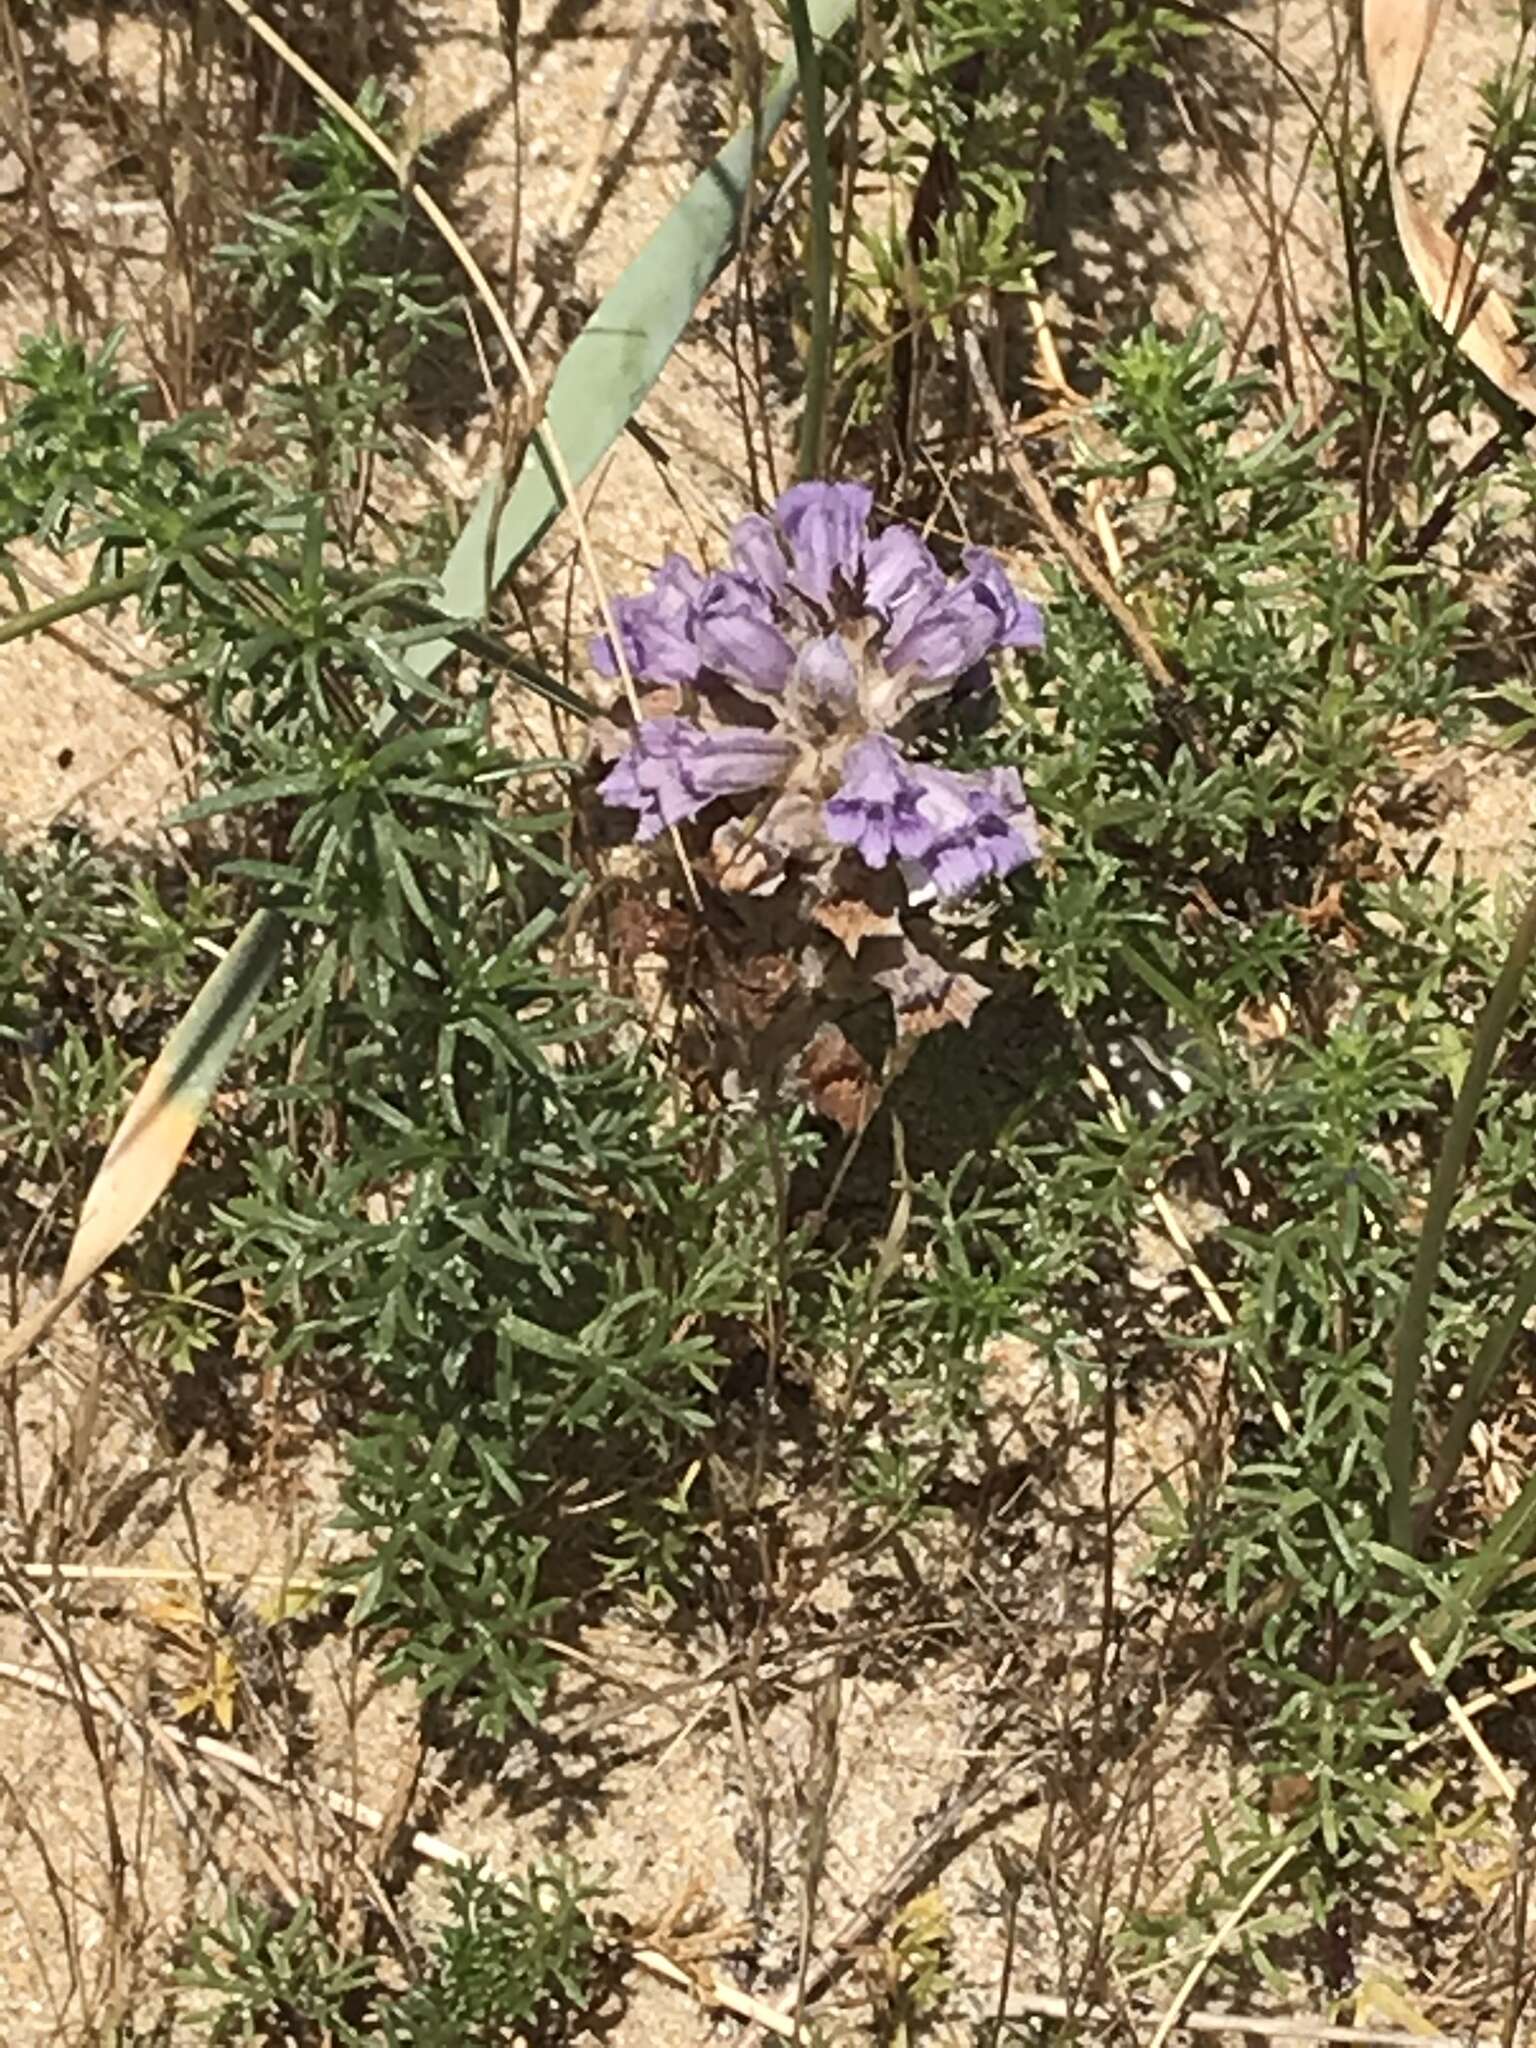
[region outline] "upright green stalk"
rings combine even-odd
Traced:
[[[1413,1271],[1395,1335],[1390,1408],[1384,1449],[1390,1484],[1389,1539],[1395,1548],[1410,1554],[1415,1546],[1412,1493],[1417,1438],[1416,1417],[1424,1347],[1432,1297],[1460,1179],[1470,1147],[1483,1096],[1536,939],[1536,895],[1532,894],[1511,943],[1503,968],[1478,1024],[1468,1065],[1434,1173]]]
[[[833,274],[832,197],[826,133],[824,83],[821,59],[806,0],[789,0],[789,13],[803,101],[810,197],[809,268],[811,331],[806,367],[799,461],[801,478],[817,477],[822,471],[825,440],[828,377],[832,345]]]
[[[1422,1541],[1437,1506],[1453,1484],[1474,1424],[1485,1406],[1515,1340],[1536,1300],[1536,1260],[1521,1271],[1506,1311],[1489,1330],[1470,1367],[1443,1434],[1428,1487],[1418,1501],[1415,1517],[1416,1543]]]

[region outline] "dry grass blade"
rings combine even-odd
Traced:
[[[221,1075],[244,1031],[277,960],[285,929],[282,919],[264,910],[250,920],[194,1001],[146,1077],[115,1134],[86,1197],[59,1290],[43,1309],[16,1329],[0,1351],[0,1371],[9,1367],[37,1342],[102,1265],[137,1228],[172,1180]]]
[[[1259,1874],[1243,1896],[1212,1933],[1180,1985],[1171,2004],[1164,2011],[1151,2038],[1149,2048],[1161,2048],[1176,2029],[1197,1985],[1212,1961],[1231,1935],[1247,1917],[1262,1895],[1279,1877],[1298,1852],[1295,1844],[1284,1848]]]
[[[1397,233],[1416,285],[1435,317],[1475,367],[1510,400],[1536,416],[1536,383],[1527,366],[1528,351],[1510,302],[1480,273],[1479,257],[1466,232],[1458,236],[1436,219],[1411,189],[1405,175],[1407,121],[1438,22],[1441,0],[1362,0],[1362,41],[1366,73],[1375,123],[1385,152]]]
[[[1501,1796],[1513,1806],[1518,1796],[1517,1790],[1504,1768],[1473,1724],[1468,1712],[1454,1695],[1446,1690],[1443,1697],[1446,1710],[1457,1731],[1496,1786]],[[1440,1674],[1434,1658],[1419,1637],[1410,1637],[1408,1648],[1430,1685],[1440,1685]]]

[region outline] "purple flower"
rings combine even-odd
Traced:
[[[639,679],[682,685],[696,680],[700,664],[695,635],[697,607],[705,579],[681,554],[671,554],[654,576],[652,590],[643,596],[614,599],[612,610],[630,673]],[[591,644],[591,659],[599,674],[611,679],[621,672],[610,636],[600,633]]]
[[[815,704],[839,713],[850,710],[857,702],[858,676],[853,657],[841,635],[833,634],[805,641],[795,662],[795,677]]]
[[[738,571],[776,598],[783,596],[788,580],[788,567],[773,521],[760,514],[749,514],[731,529],[730,543],[732,559]]]
[[[1016,592],[996,556],[986,549],[967,547],[963,553],[967,584],[983,607],[992,612],[998,623],[997,645],[1038,650],[1044,646],[1044,619],[1039,607]]]
[[[1000,878],[1026,862],[1038,859],[1040,851],[1037,827],[1016,770],[1007,767],[955,779],[961,784],[970,815],[966,822],[941,836],[918,862],[940,898],[953,899],[968,894],[990,878]]]
[[[884,661],[889,672],[910,670],[925,681],[938,682],[959,677],[980,662],[999,642],[999,621],[994,608],[963,579],[953,585],[941,582],[903,610],[885,644]]]
[[[773,735],[742,729],[707,734],[690,719],[667,715],[643,719],[636,728],[631,746],[619,757],[599,787],[599,794],[608,804],[638,812],[636,839],[646,841],[697,813],[717,797],[757,789],[780,780],[793,755],[792,743]]]
[[[834,587],[856,593],[863,565],[869,515],[873,504],[873,494],[863,485],[808,482],[790,488],[776,503],[778,523],[789,543],[793,559],[792,582],[800,592],[823,609],[830,608]]]
[[[898,740],[922,705],[941,694],[961,699],[986,687],[996,651],[1043,644],[1040,610],[1015,590],[998,558],[982,548],[965,549],[962,574],[947,576],[918,532],[899,524],[872,535],[873,494],[862,485],[808,481],[785,491],[770,514],[750,514],[731,528],[729,566],[703,575],[678,554],[668,557],[645,594],[616,602],[613,634],[593,644],[597,668],[612,677],[621,651],[637,680],[671,687],[673,709],[642,719],[623,742],[609,734],[602,796],[635,814],[636,836],[644,841],[697,814],[715,799],[765,789],[769,800],[717,822],[710,855],[723,886],[768,890],[796,877],[820,888],[846,847],[871,870],[891,870],[883,895],[912,903],[958,897],[1038,856],[1037,829],[1014,770],[965,775],[908,759]]]
[[[864,575],[863,593],[865,604],[896,631],[907,614],[946,586],[943,574],[928,548],[911,528],[899,525],[890,527],[864,547]]]
[[[740,571],[719,571],[705,581],[696,607],[696,645],[702,665],[751,691],[773,695],[781,692],[794,666],[795,651],[775,620],[772,595]]]
[[[845,757],[842,785],[824,807],[824,829],[831,840],[853,848],[869,867],[882,868],[894,857],[916,872],[916,881],[943,899],[966,895],[988,878],[1003,875],[1039,854],[1038,837],[1017,773],[1011,768],[970,775],[909,763],[885,735],[873,735],[858,742]]]
[[[964,550],[965,574],[952,584],[945,580],[914,535],[909,544],[891,552],[890,562],[866,580],[866,596],[873,586],[889,597],[877,606],[888,619],[883,658],[890,673],[909,670],[928,683],[965,678],[974,689],[974,672],[997,647],[1041,647],[1045,637],[1040,609],[1015,591],[997,558],[982,548]],[[885,543],[905,530],[897,528],[880,537]],[[918,556],[927,558],[928,574]]]
[[[840,790],[824,806],[824,827],[830,840],[852,847],[869,867],[883,868],[892,858],[921,861],[944,832],[963,829],[971,815],[963,796],[950,787],[960,779],[943,770],[913,766],[886,735],[874,734],[859,741],[846,753]]]

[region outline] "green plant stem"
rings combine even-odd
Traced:
[[[472,623],[453,623],[428,602],[395,592],[387,601],[397,611],[418,624],[440,626],[450,641],[493,667],[509,672],[572,714],[584,719],[592,717],[592,706],[573,691]],[[151,574],[147,569],[92,583],[38,607],[0,619],[0,646],[51,628],[95,608],[114,605],[141,594]],[[352,595],[365,588],[366,579],[355,572],[327,570],[327,582]]]
[[[1494,1060],[1516,1002],[1536,936],[1536,895],[1533,891],[1510,945],[1502,970],[1479,1021],[1467,1067],[1433,1177],[1413,1270],[1394,1339],[1391,1396],[1384,1451],[1390,1485],[1388,1531],[1393,1546],[1409,1555],[1414,1552],[1413,1475],[1417,1443],[1417,1406],[1431,1302],[1456,1196]]]
[[[138,571],[131,574],[88,584],[81,590],[64,595],[44,605],[0,620],[0,645],[52,627],[96,607],[112,605],[138,594],[147,582],[148,571]]]
[[[1422,1544],[1435,1510],[1454,1481],[1473,1425],[1482,1411],[1510,1348],[1536,1299],[1536,1261],[1531,1262],[1520,1275],[1507,1310],[1486,1335],[1468,1373],[1465,1385],[1454,1406],[1438,1453],[1429,1485],[1415,1508],[1415,1543]]]
[[[806,0],[789,0],[789,12],[804,109],[804,124],[809,176],[809,273],[811,329],[805,374],[804,399],[798,469],[802,478],[818,477],[823,465],[829,369],[832,354],[833,244],[831,221],[831,185],[826,132],[824,82],[821,60]]]

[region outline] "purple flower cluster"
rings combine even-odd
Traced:
[[[1000,649],[1038,649],[1044,642],[1039,608],[1017,593],[994,555],[969,547],[959,577],[947,577],[917,533],[899,524],[871,534],[872,494],[860,484],[799,484],[779,498],[773,518],[752,514],[731,532],[731,566],[706,575],[677,554],[665,561],[645,595],[617,600],[613,616],[625,668],[647,697],[633,731],[606,728],[611,767],[599,789],[606,802],[637,813],[637,837],[647,839],[700,813],[718,798],[772,792],[746,836],[735,820],[720,845],[734,852],[749,838],[757,856],[736,886],[775,886],[790,855],[832,860],[848,848],[872,871],[898,863],[911,902],[957,899],[1039,855],[1034,821],[1015,770],[965,775],[912,760],[900,738],[925,703],[986,685],[989,659]],[[594,664],[609,679],[621,674],[619,650],[605,634],[593,644]]]

